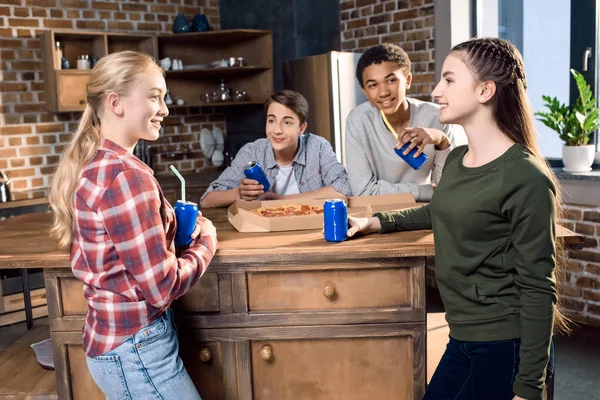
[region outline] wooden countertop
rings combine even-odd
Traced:
[[[282,263],[301,260],[308,263],[350,260],[434,256],[433,235],[431,230],[402,232],[383,235],[371,235],[339,243],[329,243],[323,239],[320,230],[262,233],[239,233],[228,223],[226,209],[208,209],[203,212],[217,227],[219,242],[219,248],[211,265],[220,266],[233,266],[243,264],[248,267],[257,266],[264,263]],[[51,213],[36,213],[20,215],[0,222],[0,268],[70,268],[69,255],[68,251],[58,249],[54,241],[48,234],[51,223]],[[558,235],[572,248],[582,247],[583,238],[571,231],[559,226]]]

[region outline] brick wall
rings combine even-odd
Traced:
[[[64,146],[71,138],[79,117],[78,113],[53,114],[46,111],[41,50],[39,36],[41,30],[55,28],[117,32],[162,33],[171,32],[172,22],[178,13],[182,11],[190,20],[196,13],[205,13],[213,30],[220,28],[218,0],[172,0],[114,1],[70,0],[0,0],[0,170],[8,172],[12,179],[14,192],[35,190],[47,188]],[[204,127],[211,129],[216,125],[225,130],[224,118],[211,107],[190,109],[180,109],[170,114],[175,116],[165,130],[165,135],[156,147],[158,151],[173,151],[177,149],[176,143],[187,143],[192,152],[186,156],[171,159],[159,154],[155,159],[157,173],[167,172],[167,164],[174,163],[182,171],[196,170],[208,164],[199,150],[199,130]]]
[[[578,205],[566,205],[567,212],[566,219],[560,221],[562,225],[584,236],[585,240],[583,249],[570,252],[570,259],[566,269],[563,287],[565,292],[564,303],[566,311],[578,322],[591,325],[600,326],[600,207],[593,207]]]
[[[341,20],[341,42],[343,51],[363,51],[371,46],[388,42],[400,45],[407,53],[412,62],[413,82],[409,95],[413,97],[425,100],[431,100],[431,93],[435,84],[434,33],[434,9],[433,0],[340,0]]]

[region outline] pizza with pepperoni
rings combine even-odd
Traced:
[[[289,204],[287,205],[281,205],[262,207],[254,209],[249,211],[257,215],[265,217],[280,217],[301,216],[318,215],[322,215],[324,211],[322,206],[307,205],[301,204]]]

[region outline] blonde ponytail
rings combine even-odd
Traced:
[[[73,228],[73,198],[79,179],[79,175],[84,165],[92,159],[96,152],[100,142],[100,127],[94,110],[87,104],[74,137],[65,150],[63,157],[53,177],[50,193],[50,204],[54,213],[54,219],[51,233],[62,249],[69,246],[71,241]]]

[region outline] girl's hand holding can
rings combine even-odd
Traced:
[[[202,216],[202,212],[198,212],[198,215],[196,221],[196,225],[194,230],[191,235],[192,239],[195,240],[200,237],[209,235],[210,236],[216,236],[216,229],[210,220]]]
[[[377,217],[359,218],[349,216],[348,219],[349,228],[347,232],[348,239],[349,238],[360,235],[366,235],[371,234],[377,232],[381,229],[381,225],[380,221]]]

